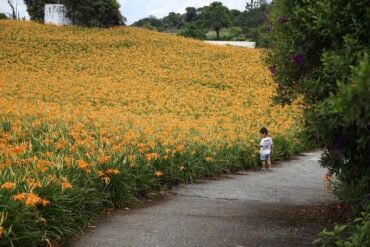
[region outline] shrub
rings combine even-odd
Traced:
[[[318,1],[278,0],[274,2],[270,17],[272,31],[271,35],[272,47],[268,59],[269,64],[274,68],[274,76],[279,85],[279,94],[277,100],[282,103],[288,103],[300,94],[304,94],[306,102],[312,104],[323,101],[332,93],[337,92],[337,80],[348,84],[352,66],[357,66],[359,60],[363,55],[364,51],[369,50],[369,27],[370,19],[369,15],[370,7],[366,2],[354,0],[349,1],[339,0]]]
[[[370,108],[370,89],[369,78],[370,73],[367,53],[369,53],[370,45],[369,25],[370,21],[370,5],[365,1],[349,0],[305,1],[275,0],[271,13],[271,49],[267,59],[272,73],[278,84],[278,93],[274,100],[282,104],[289,104],[296,98],[304,94],[304,102],[307,106],[305,113],[307,130],[313,140],[323,146],[327,151],[323,154],[322,164],[326,167],[336,176],[339,183],[350,184],[358,193],[345,193],[354,196],[360,194],[369,193],[369,180],[370,174],[368,149],[370,151]]]
[[[190,24],[186,24],[184,29],[179,32],[178,31],[178,35],[186,37],[189,37],[202,40],[206,39],[206,35],[204,30],[194,23],[188,23]]]
[[[231,27],[228,31],[222,38],[222,39],[227,40],[233,40],[242,38],[242,32],[241,28],[237,27]]]
[[[332,95],[323,103],[318,107],[319,111],[319,121],[322,123],[317,125],[317,129],[321,134],[328,151],[324,154],[322,162],[324,166],[329,168],[330,172],[337,175],[338,182],[337,189],[334,190],[341,199],[356,203],[356,199],[370,192],[370,171],[369,160],[370,140],[370,76],[370,65],[368,56],[365,56],[362,61],[359,67],[355,70],[350,83],[346,84],[342,83],[338,83],[338,93]]]
[[[3,13],[0,13],[0,19],[8,19],[7,15]]]
[[[368,207],[367,211],[361,214],[361,216],[357,218],[352,222],[348,224],[342,225],[336,225],[332,231],[324,230],[320,233],[320,238],[314,241],[314,244],[319,245],[323,247],[330,247],[334,246],[343,247],[357,247],[370,246],[370,207]]]

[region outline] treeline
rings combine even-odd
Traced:
[[[142,19],[132,24],[132,26],[142,27],[163,32],[170,32],[189,37],[200,39],[212,39],[235,40],[244,40],[249,39],[257,42],[259,45],[266,46],[266,41],[264,33],[268,32],[268,28],[265,23],[266,17],[270,4],[265,0],[261,0],[253,1],[246,3],[246,7],[244,11],[240,11],[235,9],[229,9],[220,2],[214,2],[209,5],[200,8],[188,7],[184,14],[170,12],[169,15],[162,18],[157,18],[152,16]],[[210,31],[214,31],[214,36],[210,35]]]

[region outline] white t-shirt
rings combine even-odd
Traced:
[[[272,138],[268,137],[261,139],[260,147],[261,145],[260,153],[263,155],[267,155],[271,154],[271,148],[273,143]]]

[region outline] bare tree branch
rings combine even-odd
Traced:
[[[14,6],[13,0],[9,0],[7,1],[12,10],[12,14],[11,15],[14,20],[18,19],[17,18],[17,14]]]

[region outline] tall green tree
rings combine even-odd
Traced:
[[[163,18],[162,21],[165,26],[165,27],[167,30],[174,29],[176,30],[182,26],[184,22],[183,19],[182,15],[178,13],[170,12],[169,15]]]
[[[66,5],[68,12],[68,16],[70,16],[75,24],[92,27],[108,27],[118,25],[124,25],[125,19],[120,12],[120,5],[117,0],[64,0],[64,4]]]
[[[191,22],[196,20],[198,16],[197,11],[197,9],[193,7],[190,7],[186,8],[185,18],[185,22]]]
[[[247,37],[253,39],[251,40],[256,40],[257,38],[255,35],[254,29],[258,28],[259,27],[265,23],[267,8],[268,10],[268,4],[266,0],[260,0],[256,1],[250,1],[252,2],[246,4],[246,9],[241,18],[242,18],[241,24],[243,32],[245,33]]]
[[[240,11],[235,9],[231,9],[233,10],[230,10],[230,16],[231,26],[238,27],[240,27],[242,24],[243,18],[242,20],[243,14],[244,13]]]
[[[228,27],[230,24],[230,18],[229,9],[220,2],[214,2],[210,4],[210,5],[203,8],[203,21],[205,26],[212,29],[216,32],[217,36],[217,39],[221,38],[220,37],[220,30],[225,27]]]

